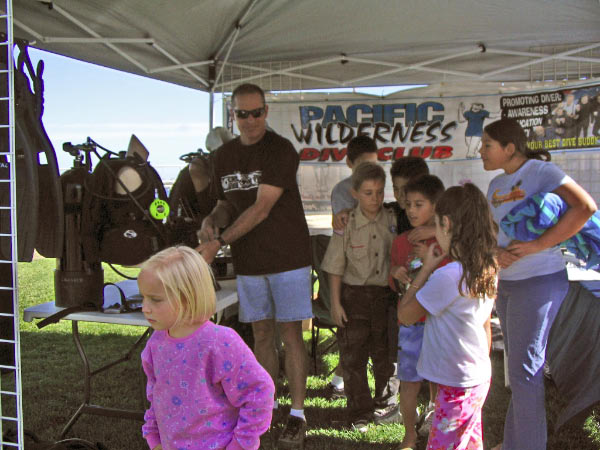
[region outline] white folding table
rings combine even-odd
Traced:
[[[91,393],[91,378],[96,375],[114,366],[131,359],[137,349],[146,339],[150,333],[151,329],[142,312],[105,313],[100,311],[84,311],[72,313],[59,320],[70,320],[72,325],[72,331],[74,342],[84,367],[84,397],[82,403],[63,429],[60,435],[62,439],[82,414],[88,414],[112,417],[117,417],[143,421],[144,412],[125,409],[104,407],[90,403]],[[94,370],[90,366],[90,362],[80,339],[78,324],[80,322],[95,322],[111,324],[139,326],[146,327],[145,331],[124,356]],[[238,302],[235,279],[230,280],[218,280],[221,289],[217,291],[217,310],[215,320],[218,322],[224,309]],[[23,316],[24,322],[30,322],[36,319],[44,319],[64,309],[56,306],[54,300],[25,309]],[[120,294],[116,288],[107,285],[104,294],[104,310],[116,303],[120,303]],[[137,283],[134,279],[116,283],[127,297],[138,293]]]

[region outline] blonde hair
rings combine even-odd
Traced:
[[[216,295],[214,287],[214,277],[210,267],[198,252],[189,247],[183,246],[175,246],[163,250],[150,257],[142,266],[142,271],[146,270],[154,272],[163,285],[168,300],[174,307],[178,306],[178,317],[175,324],[185,322],[192,323],[209,320],[216,310]]]
[[[364,181],[371,180],[375,180],[382,181],[385,186],[386,177],[385,172],[383,168],[377,164],[372,162],[363,162],[355,168],[351,176],[351,181],[352,187],[355,191],[359,191]]]

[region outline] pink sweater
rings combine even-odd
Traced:
[[[147,343],[141,357],[144,370],[147,376],[147,397],[151,404],[145,415],[145,423],[141,429],[150,449],[161,443],[164,450],[195,449],[259,449],[260,436],[270,426],[274,397],[274,385],[269,375],[256,360],[252,352],[234,330],[206,321],[191,335],[184,338],[171,338],[166,331],[155,331]]]

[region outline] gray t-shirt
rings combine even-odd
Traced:
[[[489,186],[487,196],[495,222],[500,223],[501,219],[514,207],[532,195],[543,192],[551,192],[560,186],[574,181],[553,163],[530,159],[523,164],[514,174],[500,174],[492,180]],[[558,245],[537,253],[525,256],[499,272],[499,278],[505,280],[521,280],[536,276],[545,275],[557,272],[564,268],[565,264]],[[500,228],[498,235],[498,245],[505,248],[511,240]]]
[[[332,191],[331,198],[331,202],[332,210],[333,214],[337,214],[341,211],[345,209],[353,209],[357,206],[358,202],[352,197],[351,192],[352,185],[351,181],[351,177],[347,177],[339,182],[335,185]]]

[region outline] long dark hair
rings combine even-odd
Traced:
[[[551,154],[546,150],[532,150],[527,147],[527,136],[519,123],[515,119],[503,118],[486,125],[483,131],[489,136],[500,143],[502,147],[506,147],[509,143],[513,143],[517,152],[521,153],[528,159],[536,159],[546,161],[551,161]]]
[[[465,295],[462,288],[464,282],[471,297],[481,298],[486,295],[493,298],[496,294],[496,278],[498,271],[498,265],[495,254],[495,250],[497,246],[497,227],[494,221],[487,201],[483,193],[473,184],[468,183],[463,186],[454,186],[445,191],[436,203],[435,211],[441,224],[443,216],[449,217],[452,236],[448,255],[454,260],[460,262],[463,268],[463,272],[459,285],[459,291],[461,295]]]

